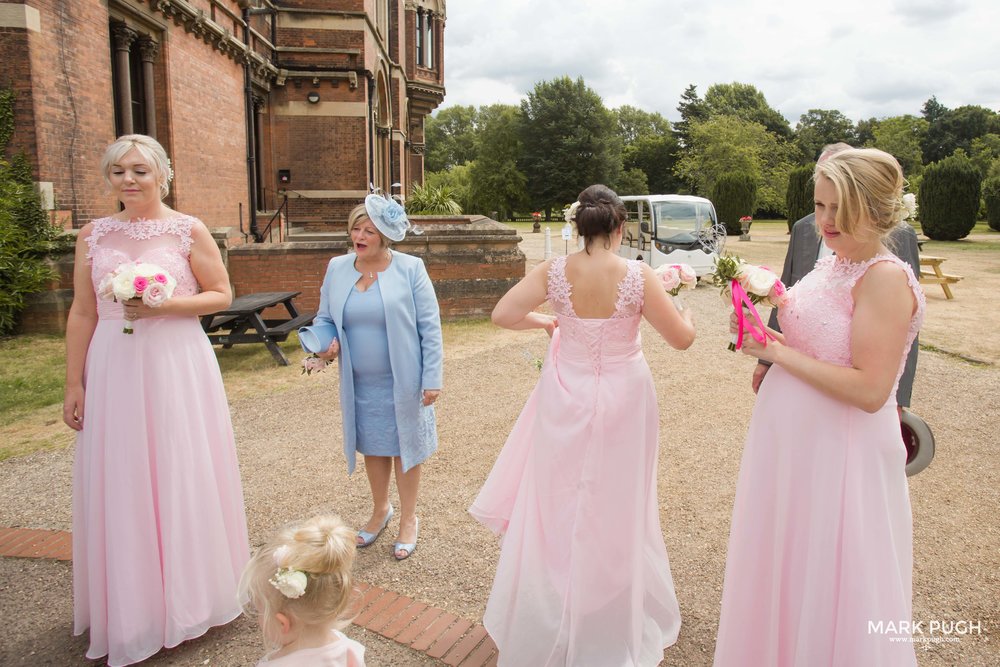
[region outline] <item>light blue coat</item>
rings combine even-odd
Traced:
[[[426,460],[437,448],[436,420],[433,406],[424,407],[421,402],[423,389],[442,389],[443,350],[439,308],[433,286],[420,258],[390,250],[392,259],[388,269],[378,275],[379,287],[384,306],[390,363],[393,374],[395,413],[400,445],[401,460],[404,472]],[[339,339],[340,397],[343,418],[344,448],[350,475],[356,464],[356,431],[354,386],[350,352],[343,327],[344,306],[352,289],[362,275],[353,267],[357,255],[350,253],[331,259],[322,285],[319,309],[312,326],[300,329],[300,341],[307,352],[325,350],[335,337]]]

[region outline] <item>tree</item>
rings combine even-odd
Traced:
[[[681,150],[686,151],[690,145],[690,127],[693,122],[700,122],[708,119],[709,113],[708,107],[699,97],[695,85],[689,85],[682,95],[677,110],[681,116],[681,120],[673,124],[674,133]]]
[[[768,131],[761,124],[744,121],[734,116],[717,116],[692,126],[692,150],[678,161],[676,173],[694,186],[695,193],[709,195],[714,191],[715,181],[724,173],[743,173],[753,178],[757,185],[757,211],[779,215],[784,214],[788,177],[793,167],[792,152],[794,148]]]
[[[470,197],[475,208],[482,213],[496,211],[501,219],[508,219],[512,213],[527,203],[526,176],[517,166],[522,155],[521,128],[522,120],[520,108],[509,105],[498,104],[479,108],[479,130],[476,142],[477,158],[470,168]]]
[[[961,148],[967,153],[971,151],[971,144],[974,139],[990,133],[1000,133],[1000,115],[988,108],[972,105],[968,105],[951,110],[934,110],[935,120],[931,121],[922,145],[923,161],[927,163],[939,161],[953,154],[955,150]]]
[[[927,100],[922,107],[922,116],[930,125],[936,122],[947,113],[948,109],[937,100],[935,95]]]
[[[656,136],[671,134],[671,126],[669,121],[658,112],[650,112],[627,105],[624,105],[611,111],[616,120],[618,132],[624,146],[631,144],[640,138],[651,135]]]
[[[790,139],[793,133],[787,120],[767,103],[765,96],[753,85],[734,82],[729,84],[715,84],[709,87],[704,101],[710,115],[732,115],[746,121],[760,124],[768,131],[780,137]]]
[[[811,109],[800,117],[795,133],[795,143],[798,148],[800,164],[807,164],[816,160],[824,146],[839,142],[844,142],[855,146],[856,136],[854,123],[838,110]]]
[[[573,201],[582,189],[593,183],[614,183],[619,180],[622,168],[621,141],[617,133],[613,116],[605,107],[599,95],[586,86],[582,78],[573,81],[567,76],[537,83],[521,106],[523,115],[522,138],[524,150],[520,168],[528,179],[528,191],[532,206],[547,209],[560,208]]]
[[[628,195],[644,195],[650,193],[646,174],[642,169],[636,168],[632,168],[623,170],[622,174],[617,182],[613,183],[611,186],[617,193],[623,196]]]
[[[440,110],[436,115],[428,117],[425,121],[425,169],[429,171],[441,171],[471,161],[475,158],[475,138],[478,112],[474,106],[455,106]]]
[[[927,165],[922,178],[918,197],[921,228],[925,235],[934,240],[958,240],[968,235],[975,225],[982,191],[982,175],[961,149],[952,155],[938,162]]]
[[[641,189],[636,189],[639,185],[638,180],[624,181],[630,185],[619,184],[623,193],[637,194],[674,192],[678,181],[672,174],[677,152],[677,141],[672,131],[670,122],[659,113],[646,111],[626,105],[611,111],[617,121],[618,132],[623,144],[623,167],[626,171],[633,170],[643,171]]]
[[[897,159],[908,177],[919,175],[923,169],[921,145],[926,135],[929,125],[925,119],[909,115],[905,115],[882,119],[874,130],[874,139],[872,146],[889,153]]]
[[[642,136],[624,148],[623,165],[626,170],[639,169],[644,172],[649,192],[656,194],[669,194],[678,192],[682,187],[682,182],[675,176],[674,171],[678,159],[679,147],[673,134],[651,135]]]
[[[740,219],[745,216],[751,216],[755,209],[755,202],[757,186],[755,179],[744,173],[727,173],[721,175],[716,182],[713,189],[711,198],[716,209],[719,221],[723,222],[729,235],[740,234],[742,230]]]
[[[814,211],[814,191],[813,174],[815,165],[811,164],[794,168],[789,175],[788,186],[786,194],[786,209],[788,228],[790,233],[795,222]]]
[[[990,175],[993,165],[1000,160],[1000,134],[994,133],[989,133],[972,140],[969,153],[971,159],[980,172],[985,177]]]
[[[872,118],[859,120],[855,127],[855,139],[857,147],[870,147],[874,141],[874,130],[877,126],[879,121],[873,117]]]

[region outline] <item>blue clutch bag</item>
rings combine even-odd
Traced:
[[[299,342],[305,351],[311,353],[317,353],[326,351],[334,340],[338,338],[336,326],[331,323],[301,327],[298,331]]]

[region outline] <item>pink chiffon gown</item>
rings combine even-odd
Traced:
[[[73,499],[74,634],[89,630],[88,658],[106,657],[113,667],[139,662],[160,650],[204,634],[209,627],[229,622],[241,613],[236,586],[249,554],[243,498],[228,405],[216,357],[196,317],[153,317],[134,322],[134,335],[124,335],[122,304],[98,299],[99,318],[86,359],[84,427],[76,440]],[[174,296],[197,294],[199,289],[189,263],[193,218],[180,216],[166,220],[119,222],[109,218],[95,221],[88,243],[94,285],[124,262],[139,260],[161,266],[178,281]]]
[[[905,467],[906,456],[893,392],[886,404],[873,415],[829,397],[776,365],[770,368],[760,388],[743,451],[732,520],[715,662],[720,667],[754,665],[783,667],[916,665],[914,647],[902,623],[911,621],[912,527]],[[906,345],[900,351],[898,382],[907,353],[924,317],[924,296],[909,266],[894,256],[881,255],[859,264],[828,256],[789,291],[789,303],[778,311],[786,344],[812,357],[841,366],[851,365],[852,289],[874,262],[893,262],[905,272],[918,305],[910,324]]]
[[[606,667],[660,664],[664,649],[676,641],[680,626],[680,615],[659,519],[657,488],[658,434],[657,400],[650,371],[642,352],[639,331],[643,301],[643,280],[640,262],[631,262],[619,287],[615,313],[610,319],[580,319],[574,314],[563,256],[552,261],[548,277],[548,298],[559,319],[538,381],[471,510],[471,515],[502,538],[499,562],[483,623],[499,648],[499,665],[515,667],[564,665]]]

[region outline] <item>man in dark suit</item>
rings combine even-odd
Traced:
[[[833,253],[826,248],[816,229],[815,214],[809,214],[796,222],[792,229],[781,278],[786,287],[790,287],[811,271],[819,258]],[[891,232],[886,244],[898,257],[909,264],[915,276],[919,278],[919,250],[916,233],[909,224],[902,223]],[[907,357],[896,395],[897,404],[900,408],[909,407],[917,359],[918,342],[915,338]],[[753,373],[752,386],[755,394],[771,364],[759,361]],[[846,144],[840,143],[825,147],[818,161],[822,161],[831,155],[851,147]],[[772,309],[769,321],[769,327],[780,331],[777,316],[777,309]]]

